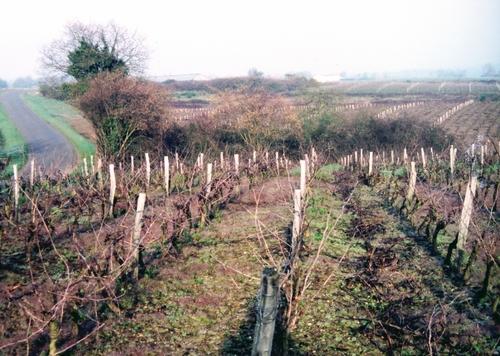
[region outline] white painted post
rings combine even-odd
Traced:
[[[208,163],[207,166],[207,194],[210,193],[211,189],[212,173],[212,163]]]
[[[116,180],[114,168],[114,164],[110,164],[109,166],[110,186],[110,193],[109,197],[110,207],[109,214],[111,218],[113,215],[113,210],[114,200],[116,188]]]
[[[94,160],[94,156],[92,154],[90,157],[90,161],[92,176],[96,175],[95,174]]]
[[[306,155],[305,153],[304,158],[304,159],[306,163],[306,176],[308,180],[310,177],[310,161],[307,153]]]
[[[234,163],[235,171],[238,176],[239,173],[239,154],[234,154]]]
[[[363,149],[360,149],[360,167],[362,168],[364,166],[364,162],[362,161],[364,161],[363,156]]]
[[[407,164],[408,159],[407,150],[405,146],[403,153],[403,160],[404,164]]]
[[[169,195],[170,185],[170,173],[169,160],[168,156],[164,156],[164,179],[164,183],[166,194]]]
[[[88,171],[87,160],[85,156],[83,159],[84,170],[84,174],[86,178],[88,175]]]
[[[255,149],[253,152],[253,156],[252,159],[253,157],[253,162],[256,163],[256,159],[257,155]]]
[[[481,166],[484,166],[484,147],[485,146],[481,145],[480,154],[480,160]]]
[[[306,161],[304,160],[300,160],[300,190],[303,198],[305,196],[306,186]]]
[[[139,193],[137,204],[136,214],[135,216],[134,227],[132,239],[132,249],[134,265],[133,272],[134,278],[137,280],[139,276],[139,269],[140,247],[140,238],[142,227],[142,220],[144,212],[145,203],[146,197],[146,193]]]
[[[149,154],[147,153],[145,153],[146,167],[146,187],[149,187],[150,181],[150,171],[151,173]]]
[[[30,165],[30,187],[33,188],[34,184],[35,168],[34,159],[32,159]]]
[[[468,230],[472,212],[473,206],[473,198],[475,194],[477,183],[477,177],[473,174],[470,179],[467,188],[460,219],[459,230],[457,242],[458,260],[458,266],[460,266],[463,258],[465,254],[465,247],[468,235]]]
[[[130,156],[131,166],[131,175],[134,175],[135,168],[134,165],[134,156],[132,155]]]
[[[354,163],[357,164],[358,162],[358,154],[357,149],[354,153]]]
[[[371,150],[369,153],[369,166],[368,175],[371,176],[373,172],[373,153]]]
[[[221,150],[220,155],[220,161],[221,169],[223,172],[224,168],[224,154]]]
[[[423,147],[421,147],[421,154],[422,164],[424,171],[426,168],[426,159],[425,152]]]
[[[277,172],[278,177],[280,173],[279,155],[279,152],[277,151],[276,150],[275,157]]]
[[[293,212],[294,212],[293,218],[292,233],[292,242],[291,251],[295,251],[296,249],[298,239],[300,234],[301,224],[301,219],[302,209],[301,205],[302,201],[302,197],[303,197],[301,189],[296,189],[293,196],[294,206]]]
[[[391,163],[393,166],[395,162],[394,161],[394,150],[391,150]]]
[[[177,170],[181,169],[179,167],[179,157],[177,152],[175,152],[175,160],[176,170]]]
[[[455,153],[453,144],[452,146],[451,144],[450,149],[450,170],[452,176],[454,173],[455,154]]]
[[[416,170],[416,166],[414,161],[412,161],[411,164],[411,168],[409,185],[406,199],[408,200],[406,201],[411,201],[413,197],[415,192],[416,180],[417,175]]]
[[[200,153],[200,168],[203,168],[204,164],[204,153]]]
[[[13,172],[14,196],[14,208],[17,215],[18,204],[19,202],[19,178],[18,173],[17,164],[14,164],[13,167]]]

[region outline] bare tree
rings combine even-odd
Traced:
[[[130,32],[126,29],[113,23],[109,23],[105,25],[91,24],[91,25],[75,22],[66,26],[63,37],[54,41],[43,49],[41,59],[43,68],[46,70],[48,75],[70,75],[68,69],[71,64],[68,55],[78,49],[84,43],[89,45],[95,48],[104,49],[112,56],[125,64],[130,74],[140,74],[144,72],[148,54],[144,44],[144,39],[135,32]]]

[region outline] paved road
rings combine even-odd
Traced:
[[[21,97],[22,92],[18,91],[0,91],[0,103],[9,117],[14,123],[28,144],[29,156],[29,160],[34,159],[38,171],[39,166],[43,174],[53,175],[60,171],[65,172],[69,172],[77,159],[76,153],[73,147],[68,141],[60,132],[34,113],[24,102]],[[26,174],[29,164],[24,169],[23,174]]]

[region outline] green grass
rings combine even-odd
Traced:
[[[60,101],[39,96],[26,94],[23,99],[33,112],[46,121],[62,133],[75,148],[80,157],[85,157],[95,154],[95,147],[92,142],[74,130],[69,121],[72,118],[80,115],[78,111],[70,105]]]
[[[15,163],[19,168],[23,167],[27,159],[27,147],[24,139],[13,123],[7,116],[7,115],[0,105],[0,132],[1,136],[0,141],[0,158],[4,158],[9,157],[9,164],[5,170],[0,173],[0,179],[4,179],[12,175],[12,167]]]

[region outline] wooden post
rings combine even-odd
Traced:
[[[371,176],[373,172],[373,153],[371,150],[369,153],[369,166],[368,175]]]
[[[83,159],[84,170],[84,174],[86,178],[88,175],[88,171],[87,160],[85,156]]]
[[[270,356],[272,351],[272,346],[279,301],[279,273],[273,268],[265,267],[262,273],[262,277],[260,290],[258,300],[256,323],[254,334],[253,344],[251,354],[253,356]]]
[[[114,168],[114,164],[110,164],[109,166],[110,186],[110,192],[109,199],[110,205],[109,216],[113,218],[113,210],[114,202],[116,187],[116,180]]]
[[[210,193],[211,189],[212,173],[212,163],[208,163],[207,166],[207,194]]]
[[[34,159],[32,159],[30,163],[30,186],[32,189],[34,185],[35,169]]]
[[[306,176],[308,180],[310,177],[310,162],[308,154],[305,154],[304,157],[304,159],[306,163]]]
[[[139,276],[140,249],[140,238],[142,226],[142,220],[143,216],[146,197],[146,193],[139,193],[135,218],[133,234],[132,238],[133,264],[134,262],[133,271],[134,280],[138,280]]]
[[[131,175],[134,175],[135,168],[134,165],[134,156],[132,155],[130,156],[131,166]]]
[[[15,214],[17,215],[18,206],[19,202],[19,189],[20,191],[19,184],[19,178],[18,173],[17,164],[14,164],[13,167],[13,175],[14,195],[14,206]]]
[[[426,159],[425,152],[423,147],[421,147],[421,154],[422,164],[424,171],[426,168]]]
[[[300,189],[302,197],[306,196],[305,195],[306,189],[306,164],[305,160],[300,160]]]
[[[415,192],[416,180],[417,175],[415,162],[413,160],[411,163],[411,168],[409,184],[407,195],[406,199],[408,202],[412,200],[413,197]]]
[[[277,150],[275,154],[276,166],[277,170],[277,174],[279,177],[280,171],[279,157],[279,153]]]
[[[166,194],[169,195],[170,185],[170,173],[169,160],[168,156],[164,156],[164,183]]]
[[[461,214],[457,243],[457,249],[458,253],[457,260],[457,267],[459,270],[462,264],[465,255],[465,247],[467,240],[468,234],[468,230],[473,208],[473,198],[475,194],[477,183],[477,176],[473,173],[467,186],[466,193]]]
[[[147,153],[145,153],[146,167],[146,187],[149,187],[150,181],[150,171],[151,173],[150,163],[149,154]]]
[[[403,161],[406,166],[408,159],[407,150],[405,146],[403,153]]]
[[[450,170],[452,177],[454,173],[455,159],[455,154],[454,147],[452,144],[450,147]]]
[[[292,234],[291,253],[294,253],[297,246],[297,241],[298,241],[301,229],[301,222],[302,208],[301,204],[303,195],[301,189],[295,189],[293,198],[294,204],[294,210],[292,230]]]
[[[267,151],[265,151],[265,160],[266,166],[269,166],[269,152]]]
[[[234,163],[235,171],[238,176],[239,173],[239,154],[234,154]]]

